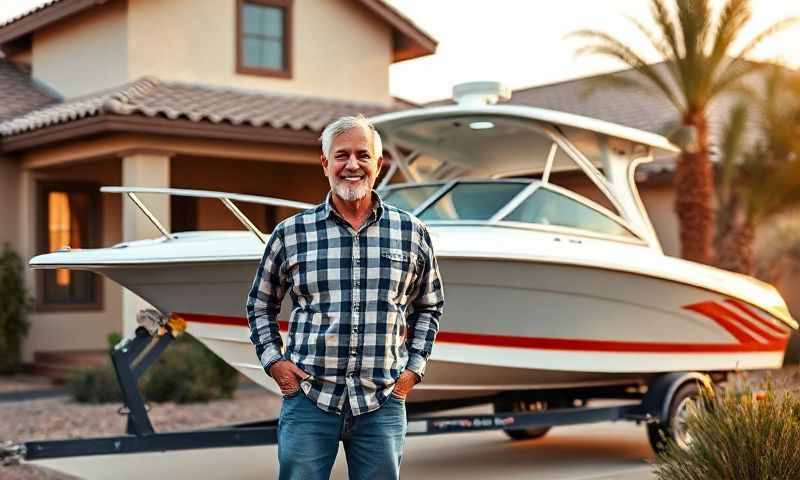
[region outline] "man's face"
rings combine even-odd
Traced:
[[[365,132],[363,128],[357,127],[336,136],[333,140],[330,154],[332,158],[328,159],[323,153],[321,157],[322,166],[334,193],[343,200],[350,202],[360,200],[369,194],[379,173],[382,162],[382,157],[374,158],[372,152],[372,137],[371,132]]]

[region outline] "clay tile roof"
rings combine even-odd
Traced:
[[[17,14],[0,22],[0,28],[13,23],[17,22],[19,20],[62,1],[63,0],[48,0],[43,2],[40,0],[40,2],[32,7]]]
[[[0,122],[10,119],[19,114],[53,103],[57,100],[49,95],[32,81],[29,73],[21,69],[5,59],[0,58]]]
[[[146,77],[118,88],[40,108],[0,123],[0,136],[11,136],[92,116],[110,115],[158,117],[172,119],[185,119],[195,122],[209,122],[217,124],[244,125],[282,129],[321,131],[329,122],[342,115],[361,113],[368,116],[386,112],[395,109],[384,104],[338,100],[315,97],[269,93],[174,82],[163,82],[153,77]]]

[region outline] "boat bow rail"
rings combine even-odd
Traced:
[[[121,193],[126,194],[159,231],[168,239],[175,238],[157,217],[141,200],[137,194],[159,194],[198,198],[210,198],[217,199],[234,215],[236,219],[259,239],[262,243],[266,243],[267,237],[234,203],[234,201],[291,208],[300,210],[304,210],[314,206],[307,203],[270,197],[214,191],[187,189],[139,187],[104,186],[99,191],[106,193]]]

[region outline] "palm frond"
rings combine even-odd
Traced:
[[[721,68],[722,72],[715,78],[708,91],[708,100],[712,100],[721,93],[732,90],[735,85],[740,85],[743,78],[752,73],[765,68],[765,65],[748,61],[739,55],[723,65]]]
[[[755,48],[766,39],[790,27],[800,23],[800,17],[789,17],[773,24],[769,27],[763,30],[746,44],[744,48],[739,53],[737,56],[743,58],[749,55],[752,51]]]
[[[661,77],[657,71],[629,47],[619,40],[604,32],[592,30],[580,30],[570,35],[596,42],[585,45],[577,50],[577,55],[592,54],[597,54],[613,58],[625,64],[649,80],[679,111],[685,107],[666,80]]]
[[[709,99],[713,99],[712,91],[716,80],[720,73],[725,71],[724,66],[727,65],[726,56],[746,23],[750,20],[751,16],[749,5],[749,0],[728,0],[720,13],[716,26],[716,30],[710,52],[706,61],[708,66],[705,78],[704,90]]]
[[[670,48],[672,52],[671,58],[678,59],[684,56],[683,50],[681,49],[682,39],[680,32],[676,27],[676,23],[670,10],[666,6],[663,0],[651,0],[651,12],[656,24],[661,30],[663,36]]]
[[[711,28],[711,15],[708,0],[676,0],[679,24],[684,40],[684,57],[678,61],[683,62],[684,90],[688,104],[703,109],[707,101],[707,92],[709,88],[709,66],[706,56],[706,46]]]
[[[745,24],[750,20],[751,16],[748,0],[728,0],[720,13],[713,45],[709,57],[709,61],[713,64],[718,65],[730,49],[733,43],[741,32]]]
[[[665,61],[676,84],[680,85],[682,81],[682,76],[675,61],[669,61],[674,58],[673,50],[668,41],[658,36],[640,21],[632,16],[626,15],[627,20],[632,24],[646,37],[653,47]]]
[[[720,162],[721,166],[717,192],[720,205],[723,206],[729,202],[733,186],[737,164],[741,161],[741,157],[743,146],[742,142],[746,128],[748,114],[747,107],[744,103],[740,102],[731,110],[730,119],[724,128],[720,148]]]

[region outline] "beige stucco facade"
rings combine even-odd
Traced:
[[[292,78],[288,79],[238,74],[236,70],[236,0],[137,0],[130,2],[128,13],[129,62],[128,69],[130,79],[152,74],[158,78],[250,89],[265,89],[289,93],[344,99],[389,102],[389,66],[392,61],[392,36],[389,27],[350,0],[294,0],[292,18]]]
[[[32,74],[35,79],[65,98],[73,98],[124,84],[130,77],[128,72],[127,5],[126,0],[113,0],[99,8],[91,9],[83,14],[69,18],[34,33],[32,44]]]
[[[32,56],[23,51],[16,56],[22,60],[30,58],[34,78],[66,98],[72,98],[118,86],[145,76],[154,76],[162,80],[190,82],[227,88],[231,87],[341,99],[389,103],[389,66],[392,62],[392,33],[390,27],[363,8],[348,0],[297,0],[293,2],[291,37],[292,78],[282,78],[236,73],[236,0],[112,0],[106,4],[38,31],[33,36]]]

